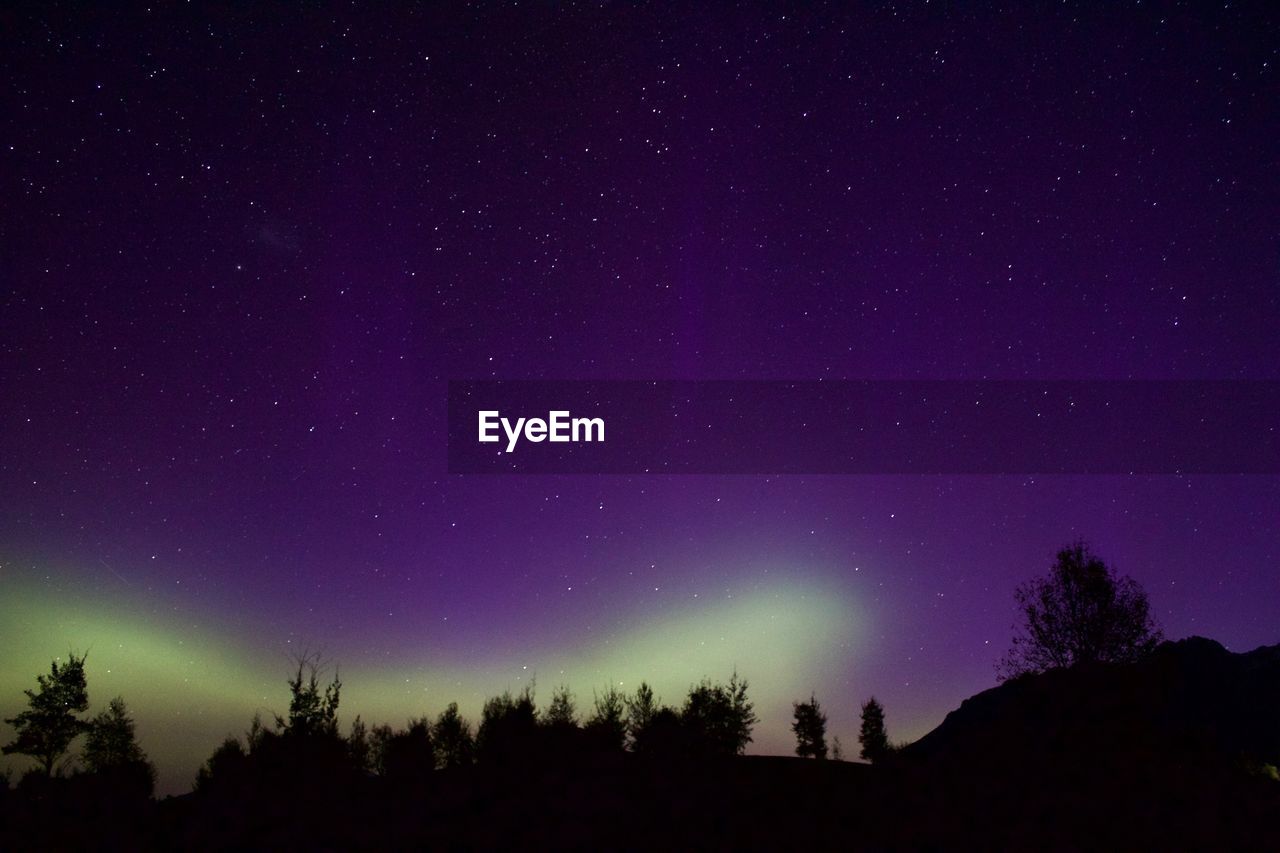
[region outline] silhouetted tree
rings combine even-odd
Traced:
[[[586,730],[598,746],[612,750],[621,750],[625,748],[627,729],[626,719],[627,697],[614,686],[606,686],[603,691],[594,694],[593,710],[585,725]]]
[[[468,765],[473,762],[474,746],[470,725],[459,713],[457,703],[452,703],[438,716],[433,726],[432,731],[436,754],[437,765],[442,768],[450,768]]]
[[[634,695],[626,699],[627,713],[627,728],[634,744],[637,735],[647,727],[660,708],[660,704],[647,682],[641,682]]]
[[[718,684],[706,679],[691,689],[681,714],[681,720],[689,732],[711,752],[724,755],[741,754],[752,739],[751,733],[758,719],[747,696],[748,682],[735,672],[727,685]]]
[[[337,716],[341,683],[336,675],[326,689],[321,683],[319,658],[303,655],[285,680],[291,690],[288,715],[275,715],[274,724],[265,726],[256,713],[247,735],[247,749],[240,739],[228,738],[210,758],[198,776],[191,807],[200,817],[200,846],[215,849],[331,849],[355,847],[351,822],[341,816],[369,788],[361,761],[362,741],[370,740],[361,720],[348,739],[339,732]],[[395,763],[395,749],[388,749],[388,763]],[[367,754],[371,756],[374,744],[369,743]]]
[[[214,785],[219,785],[229,780],[238,779],[243,773],[248,761],[248,755],[239,738],[228,736],[198,771],[195,787],[197,791],[205,791]]]
[[[271,731],[264,725],[260,712],[255,712],[250,724],[249,728],[246,732],[246,753],[250,754],[259,749],[267,738],[271,735]]]
[[[796,739],[796,754],[801,757],[812,757],[818,759],[826,759],[828,751],[825,735],[827,719],[815,697],[812,693],[809,702],[793,703],[794,720],[792,726]]]
[[[370,753],[370,768],[380,775],[385,775],[386,767],[385,758],[387,754],[387,746],[395,735],[395,731],[389,724],[381,724],[373,727],[369,735]]]
[[[679,713],[675,709],[663,706],[655,708],[647,717],[643,724],[633,730],[633,740],[632,749],[639,755],[684,758],[689,757],[691,750],[694,746],[693,741]]]
[[[861,746],[860,757],[873,763],[881,761],[892,752],[888,740],[883,706],[873,697],[862,705],[861,725],[859,740]]]
[[[341,682],[336,673],[326,686],[321,686],[323,663],[320,655],[304,653],[295,659],[296,668],[287,681],[290,691],[290,702],[287,716],[276,715],[274,731],[265,730],[257,716],[250,733],[249,768],[257,784],[283,795],[288,792],[310,796],[340,797],[340,790],[358,776],[359,772],[350,752],[350,746],[339,730],[337,715],[340,700]]]
[[[373,769],[372,747],[369,738],[368,728],[358,714],[352,723],[351,730],[346,740],[348,753],[353,766],[359,770],[367,772]]]
[[[145,797],[152,796],[156,775],[154,767],[136,741],[135,725],[122,698],[116,697],[110,701],[108,709],[95,716],[88,726],[86,743],[82,752],[82,759],[89,772],[110,777],[120,787],[129,789]]]
[[[537,719],[537,710],[532,686],[528,686],[516,697],[508,691],[485,701],[477,734],[477,753],[481,761],[505,760],[521,754],[527,754],[536,741]]]
[[[552,700],[543,716],[543,723],[548,726],[560,728],[577,728],[576,704],[573,695],[567,686],[562,685],[553,691]]]
[[[322,657],[305,653],[297,658],[297,672],[288,682],[291,693],[291,701],[287,718],[277,716],[277,726],[281,731],[292,735],[305,736],[323,734],[336,736],[338,732],[337,717],[341,686],[340,680],[336,672],[332,681],[321,692],[319,678],[322,666]]]
[[[1148,598],[1140,586],[1129,577],[1119,577],[1079,541],[1060,550],[1047,577],[1032,579],[1014,592],[1023,621],[1016,626],[1012,647],[996,667],[1001,680],[1085,662],[1134,662],[1150,652],[1161,640],[1161,633],[1150,614]]]
[[[87,728],[87,723],[75,715],[86,712],[89,704],[84,666],[85,657],[70,653],[67,663],[60,666],[57,660],[52,661],[50,674],[37,676],[39,691],[25,690],[30,709],[4,721],[16,729],[16,739],[1,748],[4,754],[23,754],[35,758],[42,766],[46,776],[52,776],[56,761],[66,753],[74,739]]]
[[[436,767],[436,758],[430,734],[430,722],[425,718],[410,721],[406,730],[395,732],[383,744],[381,759],[381,773],[386,778],[400,784],[420,782]]]

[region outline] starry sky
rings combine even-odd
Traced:
[[[397,723],[456,701],[474,720],[484,696],[536,680],[541,695],[566,682],[586,705],[594,688],[650,681],[671,702],[702,676],[746,675],[761,718],[752,751],[790,753],[790,703],[815,692],[847,748],[855,743],[859,702],[879,696],[895,740],[919,737],[968,696],[991,685],[1015,617],[1013,587],[1047,568],[1057,547],[1077,538],[1145,586],[1168,636],[1208,635],[1239,651],[1280,640],[1280,480],[1264,475],[467,476],[447,473],[446,400],[449,379],[1280,379],[1276,179],[1278,19],[1268,4],[1048,4],[1011,10],[979,4],[751,5],[479,4],[395,10],[363,5],[86,7],[54,3],[0,11],[0,647],[0,712],[11,717],[52,657],[86,649],[93,708],[122,693],[167,793],[187,790],[201,760],[256,712],[284,711],[290,654],[318,649],[342,668],[344,718]]]

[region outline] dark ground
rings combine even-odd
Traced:
[[[313,849],[797,849],[1151,849],[1280,849],[1280,783],[1221,765],[1152,756],[1057,768],[1029,767],[1020,775],[996,776],[905,761],[886,767],[774,757],[746,757],[688,766],[652,763],[624,755],[575,765],[494,772],[473,768],[432,773],[424,785],[395,790],[373,777],[345,785],[291,785],[212,796],[195,794],[154,803],[112,804],[109,791],[32,801],[16,791],[6,797],[4,839],[10,849],[308,850]]]

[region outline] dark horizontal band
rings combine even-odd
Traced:
[[[451,473],[768,474],[955,474],[1280,473],[1280,382],[1244,380],[1164,381],[657,381],[451,380],[448,389],[448,460]]]

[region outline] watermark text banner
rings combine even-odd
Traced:
[[[1215,473],[1280,474],[1280,381],[641,381],[451,380],[448,389],[448,464],[452,474],[1121,474]]]

